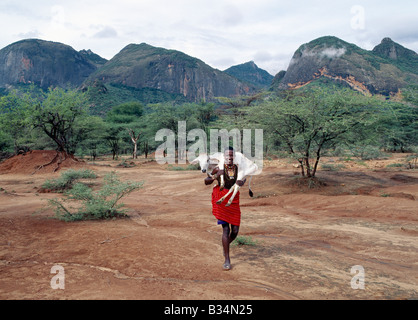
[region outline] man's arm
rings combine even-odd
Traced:
[[[236,181],[237,185],[241,187],[245,184],[246,180],[246,179],[242,180],[238,180]]]
[[[205,185],[209,185],[213,183],[220,175],[221,174],[223,174],[223,171],[220,171],[219,168],[214,168],[211,174],[213,176],[211,177],[209,176],[206,178],[204,180]]]

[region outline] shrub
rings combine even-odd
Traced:
[[[92,170],[86,169],[78,170],[70,169],[63,172],[59,178],[57,179],[46,180],[42,185],[42,189],[48,190],[54,192],[62,192],[66,190],[71,189],[75,182],[76,181],[82,179],[94,179],[98,177]]]
[[[346,168],[344,164],[337,164],[325,163],[320,167],[325,171],[338,171],[342,169]]]
[[[132,162],[128,162],[124,159],[123,158],[122,162],[117,165],[119,167],[128,168],[135,167],[135,163],[131,161]]]
[[[354,156],[359,158],[362,160],[374,160],[386,158],[388,155],[384,153],[377,147],[369,145],[365,145],[367,146],[354,146],[352,150],[351,150]]]
[[[303,189],[307,188],[308,189],[317,189],[327,186],[326,182],[325,182],[318,178],[314,177],[308,178],[309,177],[305,177],[301,176],[303,177],[294,177],[290,179],[289,183],[291,186],[295,186]]]
[[[242,245],[241,246],[245,245],[250,246],[255,246],[257,245],[257,241],[253,240],[251,236],[237,236],[237,237],[231,245],[238,246]]]
[[[126,210],[120,209],[125,205],[119,202],[122,198],[132,192],[141,188],[144,182],[121,182],[113,171],[104,177],[104,183],[101,189],[95,192],[91,188],[84,184],[80,183],[75,184],[72,188],[65,193],[66,198],[62,199],[55,199],[49,200],[49,204],[53,208],[58,219],[66,221],[92,220],[97,219],[107,219],[126,216]],[[68,205],[69,201],[72,204]]]
[[[363,150],[361,157],[362,160],[371,160],[382,159],[387,157],[387,154],[384,153],[380,151],[380,150],[378,147],[368,146]]]
[[[179,166],[168,165],[167,170],[172,171],[185,171],[196,170],[200,170],[199,165],[193,165],[189,164],[189,165],[185,167]]]
[[[338,145],[338,147],[337,145],[333,151],[331,149],[329,152],[330,156],[339,157],[345,157],[349,155],[349,152],[342,146]]]
[[[407,164],[408,162],[407,167],[410,169],[415,169],[417,168],[418,158],[418,153],[416,153],[411,155],[406,158]]]
[[[389,168],[394,167],[402,167],[405,165],[401,163],[391,163],[393,164],[389,164],[385,167]]]

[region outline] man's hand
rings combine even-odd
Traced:
[[[212,178],[208,176],[208,177],[204,179],[204,181],[205,185],[209,185],[212,184],[215,179]]]
[[[241,187],[245,184],[246,180],[246,179],[242,180],[238,180],[237,179],[236,184]]]
[[[207,175],[209,176],[204,180],[206,186],[207,185],[212,184],[214,180],[215,180],[221,175],[219,174],[223,174],[223,171],[216,167],[217,168],[214,168],[211,174],[211,176]]]

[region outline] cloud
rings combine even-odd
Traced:
[[[241,12],[240,8],[234,5],[226,5],[222,8],[221,12],[223,12],[219,15],[216,15],[217,19],[222,25],[227,26],[235,26],[241,24],[243,21],[243,16]]]
[[[341,56],[345,54],[346,50],[346,48],[337,48],[339,49],[333,48],[327,48],[320,52],[320,55],[331,59],[340,57]]]
[[[231,66],[253,60],[258,66],[273,74],[287,68],[294,52],[303,44],[322,36],[333,35],[362,48],[370,50],[385,37],[389,37],[407,48],[418,51],[418,20],[415,13],[418,9],[418,2],[414,0],[402,0],[395,2],[388,0],[369,0],[363,4],[364,12],[364,29],[353,27],[352,21],[360,11],[352,12],[352,8],[359,4],[358,0],[333,1],[329,0],[311,1],[303,0],[296,2],[280,0],[217,0],[207,1],[185,0],[120,0],[116,2],[111,0],[63,1],[38,0],[35,7],[30,0],[2,0],[0,4],[0,26],[2,33],[0,48],[27,37],[41,37],[45,40],[58,41],[69,45],[78,50],[89,48],[106,59],[110,59],[128,44],[146,42],[154,46],[182,51],[199,59],[218,69],[223,70]],[[336,57],[343,52],[329,50],[322,53],[324,57]]]
[[[274,58],[273,57],[271,53],[267,51],[261,50],[262,51],[258,51],[254,54],[254,58],[256,61],[263,62],[270,61]]]
[[[17,33],[18,37],[22,39],[35,38],[39,38],[41,37],[41,33],[38,30],[34,29],[36,30],[31,30],[27,32]]]
[[[296,60],[300,59],[313,57],[322,58],[327,58],[331,59],[338,58],[345,54],[346,50],[346,48],[345,47],[341,48],[327,47],[329,48],[308,48],[302,49],[301,56],[294,57],[292,60]]]
[[[93,35],[93,38],[116,38],[118,35],[117,31],[113,28],[109,26],[106,26],[101,30]]]

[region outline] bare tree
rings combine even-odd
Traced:
[[[131,140],[133,143],[134,147],[132,157],[133,155],[133,159],[137,159],[137,145],[139,138],[141,134],[140,132],[136,134],[134,129],[128,128],[127,129],[127,130],[131,139]]]

